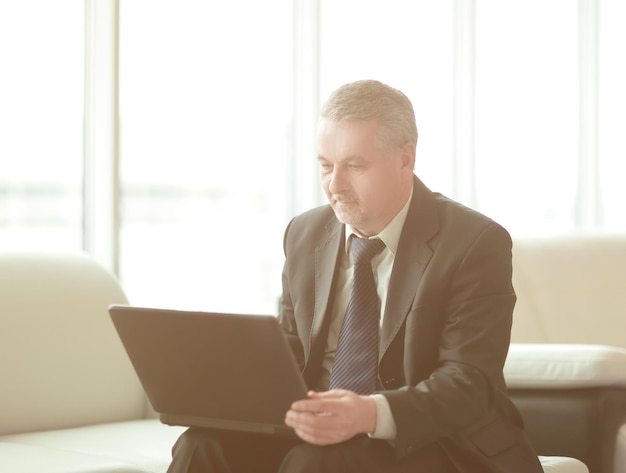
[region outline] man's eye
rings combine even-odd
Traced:
[[[363,167],[362,165],[352,164],[350,166],[349,164],[349,169],[356,171],[363,169]]]
[[[331,172],[333,167],[332,166],[331,164],[326,163],[322,163],[320,164],[322,172],[327,173],[327,172]]]

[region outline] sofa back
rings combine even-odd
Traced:
[[[554,238],[514,239],[513,252],[513,282],[518,298],[514,312],[512,342],[545,343],[569,343],[600,344],[626,348],[626,236],[592,236],[586,235]]]
[[[9,253],[0,255],[0,435],[6,434],[71,427],[96,423],[141,418],[145,411],[145,396],[108,315],[108,306],[113,303],[127,303],[126,297],[115,278],[92,258],[84,254],[53,254]]]

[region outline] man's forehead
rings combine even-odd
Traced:
[[[319,119],[318,126],[318,130],[326,129],[330,128],[337,129],[370,128],[376,128],[378,125],[378,121],[374,118],[345,119],[339,119],[327,117]]]

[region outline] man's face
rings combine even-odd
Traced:
[[[412,187],[413,169],[415,155],[414,145],[408,144],[401,149],[389,150],[387,156],[376,139],[379,126],[375,120],[336,121],[325,119],[320,122],[318,134],[318,158],[321,168],[322,183],[326,195],[337,217],[340,221],[351,225],[365,236],[376,235],[387,225],[406,203]]]

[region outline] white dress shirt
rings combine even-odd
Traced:
[[[331,316],[331,321],[322,366],[322,373],[319,385],[325,389],[329,386],[330,375],[340,332],[350,295],[353,276],[353,263],[350,251],[350,236],[354,234],[359,237],[364,237],[349,225],[346,225],[345,239],[346,237],[345,252],[340,259],[336,285],[336,294]],[[404,206],[386,227],[377,235],[369,238],[379,238],[386,244],[382,252],[372,258],[371,263],[380,303],[380,323],[382,324],[387,296],[388,287],[401,233],[405,222],[412,194],[412,192]],[[379,394],[372,394],[377,406],[377,419],[376,430],[370,437],[391,440],[395,438],[396,426],[388,403],[385,397]]]

